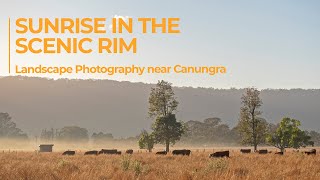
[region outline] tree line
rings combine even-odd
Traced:
[[[180,122],[177,121],[175,115],[178,104],[170,83],[165,81],[159,81],[155,87],[151,89],[151,92],[149,98],[149,117],[155,120],[151,128],[152,132],[148,133],[147,131],[143,130],[140,136],[139,143],[139,147],[147,149],[151,151],[155,143],[164,144],[168,153],[169,151],[170,144],[174,144],[182,138],[185,141],[190,141],[202,142],[206,140],[213,141],[231,141],[239,142],[244,145],[248,145],[253,146],[255,152],[257,150],[259,145],[263,144],[275,146],[282,152],[287,148],[298,148],[308,146],[314,146],[314,142],[311,135],[316,135],[316,132],[309,133],[300,129],[301,123],[299,120],[284,117],[279,124],[276,125],[268,122],[262,117],[262,112],[260,109],[263,103],[260,97],[260,91],[255,88],[247,88],[241,98],[240,116],[237,126],[230,130],[230,129],[227,125],[221,124],[221,120],[218,118],[212,118],[206,119],[203,123],[194,121],[190,121],[186,123]]]
[[[271,145],[279,148],[282,152],[287,148],[298,148],[306,146],[320,145],[320,134],[315,131],[304,131],[300,129],[301,121],[288,117],[284,117],[277,125],[269,122],[263,118],[261,108],[263,103],[260,97],[260,91],[255,88],[247,88],[241,98],[241,105],[239,119],[237,125],[231,128],[220,119],[216,117],[208,118],[202,121],[197,121],[193,120],[185,122],[179,121],[176,118],[177,108],[179,104],[172,87],[171,83],[161,80],[151,90],[148,101],[149,105],[148,109],[149,119],[153,121],[150,133],[146,130],[142,130],[140,134],[134,137],[127,138],[127,140],[138,141],[139,148],[144,149],[152,150],[155,144],[163,144],[168,152],[171,146],[178,142],[187,144],[204,145],[222,144],[227,145],[246,145],[253,146],[254,150],[257,150],[259,145]],[[116,140],[111,133],[102,132],[94,133],[89,137],[88,129],[75,126],[67,126],[60,129],[43,129],[39,137],[40,140],[45,142],[60,141],[68,141],[87,142],[90,140],[97,143]],[[28,139],[27,134],[17,127],[8,113],[0,113],[0,138],[23,139]]]

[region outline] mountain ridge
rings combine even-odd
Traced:
[[[112,133],[117,137],[122,137],[133,136],[137,134],[143,129],[149,129],[153,120],[148,119],[148,98],[151,88],[154,84],[135,82],[109,80],[57,79],[58,80],[44,78],[16,76],[9,77],[0,77],[0,83],[1,87],[0,94],[0,112],[8,112],[19,127],[27,133],[33,135],[38,135],[43,128],[59,128],[69,125],[75,125],[87,128],[91,132],[96,132],[100,131]],[[177,99],[180,103],[178,109],[177,116],[178,120],[186,121],[193,120],[202,120],[211,117],[219,117],[231,127],[235,125],[238,119],[240,106],[241,106],[240,99],[244,89],[239,89],[233,88],[227,89],[183,87],[174,87]],[[263,112],[262,116],[271,122],[275,123],[280,121],[282,117],[287,116],[301,120],[303,128],[311,130],[319,130],[320,124],[319,120],[320,114],[320,89],[263,89],[261,92],[261,97],[264,103],[262,107]]]

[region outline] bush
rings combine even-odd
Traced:
[[[214,159],[210,161],[209,162],[205,170],[206,172],[215,171],[222,171],[228,168],[228,163],[226,159],[221,159],[222,158],[218,159]]]
[[[136,161],[134,161],[132,165],[133,170],[136,176],[140,175],[142,173],[143,167],[141,163],[142,162]]]
[[[120,163],[121,163],[121,167],[123,171],[125,171],[129,170],[129,169],[131,162],[130,156],[123,156]]]

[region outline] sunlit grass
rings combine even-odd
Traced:
[[[288,152],[284,156],[276,155],[272,153],[265,155],[253,154],[241,154],[236,151],[232,152],[230,158],[214,159],[208,159],[209,152],[198,151],[200,152],[193,152],[191,156],[174,156],[170,155],[164,156],[157,156],[153,153],[138,153],[136,152],[132,155],[111,155],[85,156],[79,153],[74,156],[63,156],[59,153],[14,152],[0,152],[0,179],[103,179],[181,179],[320,179],[320,155],[308,156],[301,153]]]

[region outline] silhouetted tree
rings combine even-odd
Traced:
[[[156,143],[165,144],[167,153],[169,149],[170,144],[174,144],[176,141],[180,140],[181,136],[184,132],[183,126],[181,122],[177,122],[175,115],[173,114],[176,110],[178,105],[178,101],[176,100],[174,92],[172,88],[172,84],[168,82],[162,80],[157,83],[156,87],[152,88],[149,99],[149,117],[155,117],[156,119],[152,126],[153,131],[153,135]]]
[[[255,151],[257,150],[257,146],[265,141],[266,134],[267,130],[267,122],[263,119],[258,117],[261,115],[261,111],[259,110],[262,104],[262,101],[259,96],[260,96],[260,91],[254,88],[247,88],[241,99],[242,101],[242,106],[240,110],[240,117],[238,125],[238,129],[240,133],[242,139],[242,143],[244,144],[248,144],[253,145]]]
[[[45,142],[53,141],[55,137],[55,132],[53,128],[49,129],[51,130],[43,129],[41,133],[40,138],[42,141],[47,141]]]
[[[311,141],[315,142],[314,143],[313,145],[315,146],[319,146],[320,144],[320,133],[315,131],[310,131],[309,133],[308,131],[308,135],[311,137]]]
[[[152,127],[153,133],[154,138],[156,143],[165,144],[166,148],[166,151],[169,152],[169,148],[170,144],[175,144],[176,141],[179,141],[182,135],[185,131],[185,129],[182,123],[181,122],[177,122],[176,118],[174,114],[167,114],[166,116],[162,116],[158,117]]]
[[[59,136],[57,138],[58,140],[67,141],[76,141],[87,142],[89,139],[88,133],[87,129],[76,126],[65,126],[67,127],[63,127],[59,132]]]
[[[178,102],[174,96],[174,92],[172,88],[172,84],[168,82],[162,80],[157,83],[156,87],[152,88],[151,87],[151,92],[149,98],[149,116],[152,117],[160,117],[160,116],[164,117],[175,112],[178,105]]]
[[[311,137],[307,135],[305,131],[303,131],[299,128],[301,124],[299,120],[292,119],[288,118],[283,118],[280,124],[275,133],[268,135],[267,140],[270,144],[280,149],[281,153],[282,151],[283,153],[286,148],[293,148],[297,149],[303,146],[309,145]]]
[[[150,152],[151,152],[154,146],[155,140],[153,134],[149,134],[146,130],[143,130],[140,135],[138,143],[139,144],[139,148],[142,149],[146,149]]]
[[[113,135],[110,133],[104,133],[101,132],[97,133],[93,133],[91,137],[93,141],[93,142],[97,143],[95,142],[100,142],[113,140]]]
[[[203,121],[204,122],[198,121],[189,121],[185,123],[187,130],[182,139],[185,142],[193,143],[197,144],[201,143],[202,144],[208,144],[229,143],[233,143],[237,142],[237,138],[239,132],[230,130],[229,126],[227,124],[223,124],[221,119],[216,117],[214,118],[208,118]]]
[[[28,138],[26,134],[22,132],[22,130],[16,127],[16,123],[15,123],[10,119],[12,119],[8,113],[0,113],[0,138],[9,138],[22,139],[26,139]]]

